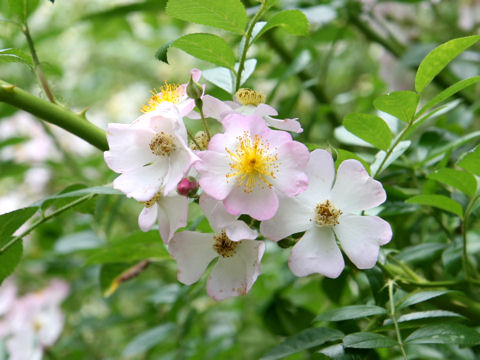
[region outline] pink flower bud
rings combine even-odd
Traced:
[[[188,177],[184,177],[177,185],[177,192],[181,195],[189,197],[191,197],[195,195],[199,187],[199,185],[197,181],[194,177],[190,176]]]

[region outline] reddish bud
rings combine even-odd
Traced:
[[[190,197],[194,196],[197,192],[199,185],[197,181],[194,177],[190,176],[182,179],[177,185],[177,190],[178,194],[185,196]]]

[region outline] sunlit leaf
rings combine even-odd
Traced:
[[[421,63],[417,71],[415,81],[415,88],[418,93],[421,93],[435,77],[439,73],[456,57],[465,50],[474,44],[480,39],[480,35],[473,35],[475,36],[470,36],[451,40],[437,47],[428,54]]]
[[[308,28],[309,26],[308,21],[304,13],[299,10],[294,9],[292,10],[285,10],[278,13],[273,16],[265,25],[256,36],[258,38],[267,31],[275,27],[280,27],[289,33],[293,35],[301,35],[305,36],[308,35]]]
[[[468,153],[462,158],[460,162],[458,162],[458,166],[459,166],[473,174],[480,176],[480,146],[479,146],[473,151]]]
[[[415,113],[419,99],[419,96],[415,92],[409,91],[397,91],[389,94],[378,97],[374,102],[374,105],[377,109],[387,113],[396,117],[400,120],[406,122],[411,121]]]
[[[410,294],[405,298],[401,300],[399,304],[398,303],[398,308],[400,309],[417,304],[448,293],[452,291],[450,290],[429,290],[427,291],[423,291]]]
[[[454,200],[448,197],[443,195],[430,194],[421,195],[415,196],[411,198],[406,201],[408,203],[424,205],[438,208],[446,211],[451,212],[461,217],[463,216],[463,210],[460,204]]]
[[[348,131],[376,147],[383,150],[388,150],[392,138],[392,134],[388,126],[383,119],[371,114],[351,113],[344,117],[344,126]]]
[[[480,344],[480,333],[474,329],[458,323],[443,323],[437,324],[427,325],[415,331],[405,339],[405,343],[414,344],[455,344],[465,346],[472,346]]]
[[[428,178],[432,179],[451,186],[472,197],[475,193],[477,188],[477,183],[475,177],[471,174],[467,172],[459,170],[447,168],[442,168],[428,175]],[[480,156],[479,159],[480,162]]]
[[[316,317],[314,321],[342,321],[352,319],[362,318],[375,315],[379,315],[387,313],[386,309],[378,306],[372,305],[351,305],[328,311]]]

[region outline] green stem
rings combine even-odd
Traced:
[[[0,249],[0,254],[1,254],[10,248],[13,244],[27,235],[37,227],[47,221],[53,218],[75,206],[88,200],[97,195],[94,194],[88,194],[54,211],[50,214],[46,216],[43,216],[37,221],[19,235],[14,237],[3,246]]]
[[[240,58],[239,67],[236,77],[235,92],[239,90],[241,81],[241,76],[244,69],[244,65],[246,60],[247,53],[250,45],[250,40],[252,36],[253,28],[254,30],[255,25],[263,14],[266,8],[265,5],[267,4],[264,2],[262,2],[259,10],[254,17],[250,23],[245,36],[245,40],[242,53]]]
[[[399,345],[404,359],[408,360],[408,358],[405,351],[398,324],[395,312],[395,307],[393,295],[393,280],[389,280],[388,283],[388,288],[390,304],[390,314],[392,318],[395,328],[396,335],[397,337],[397,341]]]
[[[190,130],[187,129],[187,132],[188,136],[193,143],[194,143],[197,148],[197,149],[202,150],[202,149],[198,143],[195,138],[190,131]]]
[[[28,112],[46,121],[58,126],[75,135],[83,139],[99,149],[103,151],[108,150],[105,131],[86,120],[84,116],[75,113],[62,106],[52,103],[34,96],[27,92],[15,86],[4,81],[0,80],[0,102],[4,102],[18,108]]]
[[[44,90],[46,95],[50,102],[56,103],[54,96],[43,73],[41,69],[40,62],[35,49],[34,43],[27,24],[26,21],[22,27],[22,31],[26,38],[31,55],[33,60],[34,66],[35,71]]]
[[[196,99],[195,102],[196,105],[199,110],[203,126],[207,135],[208,142],[211,138],[211,134],[209,130],[208,124],[205,117],[203,110],[203,103],[201,99]]]

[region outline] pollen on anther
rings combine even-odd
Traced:
[[[240,88],[235,94],[235,97],[237,101],[243,105],[252,105],[256,106],[260,104],[265,102],[265,95],[259,92],[255,91],[251,89],[244,88]]]
[[[225,232],[226,231],[223,231],[219,233],[214,235],[214,240],[213,249],[221,256],[225,258],[226,257],[232,257],[236,252],[237,247],[240,242],[235,242],[229,239]]]
[[[176,104],[180,102],[185,96],[185,91],[184,86],[176,84],[170,84],[165,81],[164,85],[162,86],[158,92],[154,89],[152,92],[152,97],[148,100],[147,104],[142,106],[141,111],[146,113],[156,110],[157,106],[164,102],[170,102]]]
[[[167,134],[163,132],[158,132],[151,141],[149,145],[151,151],[154,155],[161,156],[169,156],[172,152],[176,150],[176,146],[174,141],[174,137],[170,134]]]
[[[320,226],[331,226],[339,224],[338,218],[343,212],[340,210],[328,200],[327,200],[320,203],[318,203],[315,209],[315,223]]]

